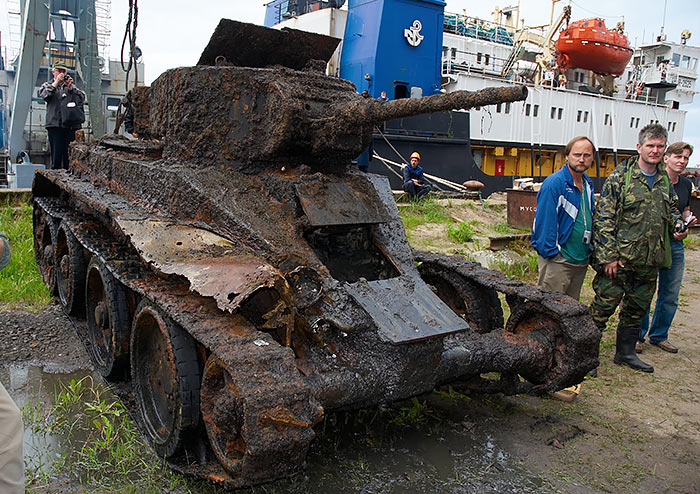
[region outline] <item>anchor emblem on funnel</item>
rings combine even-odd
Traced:
[[[410,28],[404,30],[404,36],[407,40],[410,45],[416,47],[421,43],[424,38],[425,37],[419,33],[422,29],[422,24],[419,20],[415,20]]]

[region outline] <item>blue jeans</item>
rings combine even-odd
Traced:
[[[684,251],[683,242],[671,241],[672,263],[671,268],[659,270],[657,299],[650,328],[649,324],[649,312],[640,320],[640,329],[639,340],[643,342],[647,332],[650,343],[659,343],[668,339],[668,331],[675,315],[678,305],[679,294],[684,272]]]

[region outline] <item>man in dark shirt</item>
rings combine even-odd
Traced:
[[[410,159],[410,164],[403,167],[403,190],[411,196],[411,198],[420,198],[426,195],[432,187],[424,181],[423,170],[419,163],[421,159],[419,153],[413,152]]]
[[[669,268],[659,270],[657,300],[650,328],[649,323],[649,313],[641,320],[639,339],[635,347],[636,353],[642,353],[644,340],[648,332],[649,342],[670,353],[677,353],[678,349],[668,341],[668,331],[675,315],[678,305],[678,299],[684,271],[684,252],[683,239],[688,235],[686,231],[674,233],[671,242],[672,263]],[[666,170],[678,198],[678,208],[686,223],[690,226],[697,222],[690,209],[690,200],[692,188],[691,181],[681,175],[687,165],[693,150],[692,145],[682,142],[677,142],[668,146],[663,158],[666,166]]]

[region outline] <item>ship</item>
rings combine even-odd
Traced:
[[[274,0],[266,4],[266,26],[306,30],[340,38],[342,42],[328,65],[328,72],[354,82],[357,91],[375,98],[391,99],[525,83],[530,91],[526,101],[485,108],[392,120],[376,130],[370,148],[357,161],[371,172],[388,175],[393,188],[401,189],[400,166],[414,150],[420,153],[427,172],[457,185],[473,179],[484,183],[483,196],[512,187],[516,178],[533,177],[537,182],[565,165],[564,147],[571,138],[584,134],[596,144],[595,164],[589,172],[597,190],[620,161],[636,155],[637,133],[647,124],[658,123],[667,127],[670,142],[682,140],[686,111],[680,107],[693,102],[700,49],[687,43],[691,33],[684,31],[678,44],[660,36],[653,42],[631,48],[621,23],[609,30],[600,18],[574,20],[568,6],[545,28],[533,29],[517,26],[517,7],[497,10],[497,17],[488,21],[464,14],[447,13],[442,0]]]

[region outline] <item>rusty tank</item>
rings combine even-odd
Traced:
[[[110,381],[123,383],[126,403],[148,442],[174,469],[233,488],[253,485],[291,474],[301,469],[316,426],[326,413],[389,404],[450,383],[483,392],[542,394],[578,383],[597,364],[599,334],[585,307],[568,297],[513,280],[459,257],[411,250],[386,177],[360,173],[350,161],[368,145],[374,125],[396,117],[523,100],[525,87],[504,87],[386,102],[362,97],[350,82],[325,75],[324,67],[338,40],[291,30],[277,31],[222,19],[198,65],[168,70],[149,86],[132,90],[137,141],[109,134],[95,144],[73,143],[69,170],[38,171],[33,185],[35,253],[41,276],[76,323],[97,370]],[[511,310],[504,322],[501,297]]]

